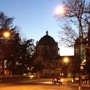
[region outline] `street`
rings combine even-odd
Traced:
[[[53,85],[51,81],[51,79],[31,79],[33,80],[29,79],[26,79],[22,80],[14,80],[8,81],[1,83],[0,84],[0,90],[78,90],[78,86],[71,85],[71,84],[66,82],[67,80],[62,84],[64,85],[58,85],[60,84]],[[82,90],[90,90],[90,87],[82,87]]]
[[[66,90],[78,90],[74,88],[75,89],[73,89],[70,87],[63,85],[62,86],[56,85],[16,85],[18,86],[15,85],[13,86],[11,86],[1,87],[0,90],[62,90],[60,89]],[[89,89],[88,88],[88,90],[89,90]]]

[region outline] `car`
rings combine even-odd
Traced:
[[[88,75],[82,75],[82,82],[83,84],[87,84],[90,83],[90,80]]]
[[[63,81],[63,78],[59,77],[55,77],[54,79],[53,77],[52,84],[58,84],[62,85]]]

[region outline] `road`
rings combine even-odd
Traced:
[[[52,79],[36,79],[32,80],[28,79],[23,79],[25,80],[17,80],[5,81],[7,82],[0,83],[0,90],[78,90],[78,86],[73,86],[67,83],[67,79],[63,84],[64,85],[58,85],[60,84],[54,85],[52,85],[51,80]],[[90,90],[90,86],[89,88],[87,87],[82,87],[82,90]]]
[[[74,89],[70,87],[66,86],[52,85],[17,85],[15,86],[16,85],[12,86],[0,87],[0,90],[77,90],[77,88],[75,89],[74,87]]]

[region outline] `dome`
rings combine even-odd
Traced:
[[[46,31],[46,35],[42,37],[38,43],[38,45],[57,45],[57,44],[54,39],[50,36],[48,35],[48,31]]]

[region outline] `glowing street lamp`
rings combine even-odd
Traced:
[[[9,38],[11,36],[11,32],[9,30],[5,29],[0,29],[0,39],[1,37],[5,38]]]
[[[66,57],[62,60],[66,63],[70,62],[68,61],[70,60]]]
[[[10,36],[10,32],[8,31],[7,31],[3,32],[4,39],[5,38],[9,38]]]
[[[65,15],[66,11],[64,6],[60,5],[61,6],[57,6],[55,9],[55,17],[63,17],[61,16]]]
[[[65,11],[64,7],[60,6],[59,5],[56,9],[56,14],[64,14],[65,12]]]

